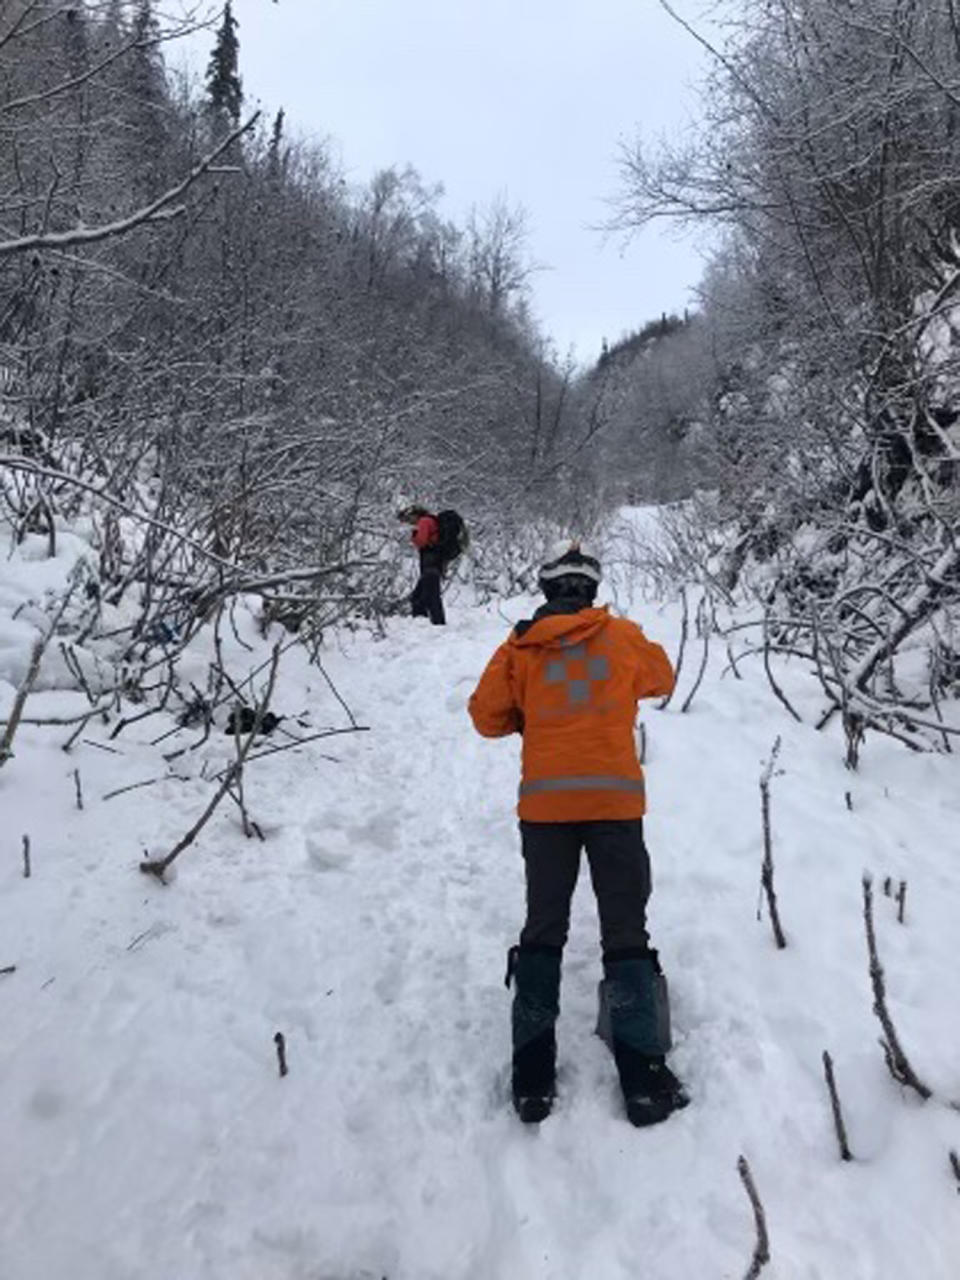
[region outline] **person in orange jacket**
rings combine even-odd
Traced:
[[[410,597],[412,617],[429,617],[433,625],[445,625],[445,614],[441,592],[441,585],[444,563],[439,543],[439,526],[435,516],[421,506],[414,505],[401,509],[398,513],[398,519],[412,526],[411,541],[418,552],[419,564],[419,578]]]
[[[561,547],[539,571],[539,584],[547,599],[530,620],[521,622],[491,658],[468,704],[474,726],[485,738],[522,734],[522,773],[518,807],[527,891],[527,915],[518,944],[508,952],[507,983],[514,982],[512,1088],[514,1106],[523,1122],[539,1122],[550,1113],[555,1092],[556,1038],[562,952],[568,936],[571,901],[578,874],[581,851],[585,848],[599,911],[604,972],[597,1029],[613,1051],[629,1120],[636,1125],[656,1123],[687,1103],[688,1097],[664,1060],[670,1045],[667,985],[646,931],[646,910],[651,888],[649,860],[642,833],[646,802],[643,769],[637,755],[634,733],[638,699],[669,694],[675,678],[663,648],[647,639],[639,626],[593,605],[602,574],[599,560],[575,543]]]

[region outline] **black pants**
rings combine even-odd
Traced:
[[[433,625],[445,625],[445,616],[441,594],[442,561],[427,549],[420,552],[420,576],[410,598],[413,617],[429,617]]]
[[[520,937],[521,945],[563,947],[568,937],[571,900],[578,877],[581,850],[585,847],[600,918],[601,941],[604,953],[647,947],[646,908],[651,889],[649,860],[643,837],[643,819],[548,823],[521,821],[520,826],[527,887],[527,918]]]

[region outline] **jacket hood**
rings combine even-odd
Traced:
[[[608,607],[585,606],[574,611],[554,611],[547,606],[537,612],[533,620],[519,623],[511,635],[509,643],[521,647],[565,648],[586,640],[601,630],[611,621]]]

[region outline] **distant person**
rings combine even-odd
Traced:
[[[413,617],[429,617],[433,625],[444,625],[446,621],[441,592],[442,579],[451,562],[463,552],[469,541],[465,524],[460,514],[451,509],[443,510],[435,515],[422,506],[412,505],[398,511],[399,520],[412,525],[411,540],[419,555],[419,578],[409,600]]]
[[[488,664],[468,705],[476,730],[486,738],[522,733],[522,777],[518,810],[526,875],[527,915],[518,945],[508,951],[507,983],[514,980],[512,1086],[514,1107],[523,1122],[539,1122],[550,1113],[555,1092],[556,1038],[562,952],[568,936],[571,901],[585,847],[599,910],[603,963],[598,1030],[613,1051],[629,1121],[638,1126],[657,1123],[689,1100],[664,1060],[670,1046],[667,987],[646,930],[646,909],[651,889],[650,866],[643,836],[644,781],[633,735],[638,699],[668,694],[675,678],[664,649],[647,639],[638,625],[593,605],[601,576],[600,561],[576,543],[562,546],[539,570],[539,585],[547,599],[531,620],[520,622]]]

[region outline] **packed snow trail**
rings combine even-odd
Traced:
[[[779,673],[808,725],[788,722],[754,665],[734,679],[720,650],[689,714],[647,707],[651,929],[671,985],[676,1047],[671,1061],[692,1092],[692,1106],[655,1129],[637,1132],[624,1121],[612,1058],[593,1032],[600,965],[595,905],[583,872],[563,971],[559,1104],[539,1130],[521,1127],[508,1105],[509,998],[503,984],[505,954],[522,921],[523,879],[514,812],[519,740],[486,742],[473,735],[465,703],[486,660],[531,601],[480,610],[452,599],[447,629],[399,619],[382,639],[346,634],[324,656],[326,671],[366,732],[323,741],[251,766],[246,799],[267,840],[244,839],[236,811],[223,809],[182,858],[169,888],[136,874],[140,857],[166,853],[202,809],[211,792],[192,756],[171,766],[193,778],[100,797],[157,774],[159,718],[131,727],[114,744],[120,756],[81,743],[68,758],[58,748],[66,732],[26,726],[1,777],[0,964],[18,968],[0,979],[0,1278],[17,1280],[621,1280],[743,1276],[754,1247],[753,1219],[735,1165],[746,1154],[766,1209],[773,1257],[764,1280],[955,1280],[960,1266],[960,1204],[947,1153],[960,1147],[960,1113],[906,1096],[888,1077],[877,1042],[862,927],[860,876],[865,868],[909,882],[906,926],[878,890],[876,920],[893,1013],[909,1056],[940,1097],[960,1097],[960,1035],[955,978],[960,808],[955,758],[914,755],[871,736],[857,776],[844,771],[838,735],[815,733],[816,690],[798,673]],[[778,889],[789,949],[776,952],[767,921],[756,921],[762,843],[757,777],[778,733],[785,739],[772,799]],[[284,661],[274,706],[319,728],[346,722],[322,676],[296,651]],[[823,1049],[832,1051],[856,1164],[840,1164],[820,1066]],[[635,602],[629,613],[675,654],[678,609]],[[32,715],[79,708],[76,695],[49,692],[32,699]],[[209,770],[232,759],[233,741],[218,731],[204,750]],[[268,652],[250,616],[239,616],[251,666]],[[290,1075],[279,1079],[272,1036],[285,1034]],[[21,876],[21,833],[32,836],[33,876]],[[76,811],[72,769],[80,768],[86,807]],[[107,743],[108,729],[92,725],[84,738]]]

